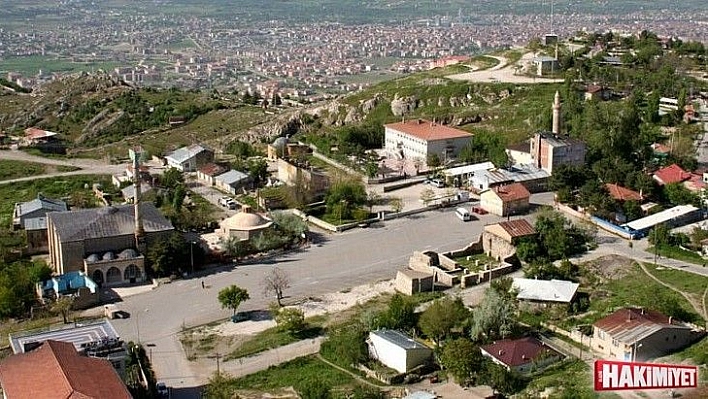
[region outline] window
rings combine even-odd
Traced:
[[[615,339],[612,340],[612,344],[613,346],[617,346],[619,345],[619,341],[618,341]]]

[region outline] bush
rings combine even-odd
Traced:
[[[367,333],[359,326],[343,326],[331,332],[326,341],[323,342],[320,348],[320,354],[330,361],[344,367],[350,367],[365,362],[368,358],[368,349],[366,343]]]

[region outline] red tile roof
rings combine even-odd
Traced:
[[[658,170],[653,175],[654,179],[658,181],[660,185],[664,185],[668,184],[681,182],[687,180],[691,177],[691,174],[675,164],[669,166]]]
[[[530,192],[520,183],[511,183],[513,184],[503,185],[497,186],[492,189],[498,196],[504,202],[510,202],[519,200],[524,199],[528,199],[530,196]]]
[[[56,133],[36,128],[32,127],[33,128],[28,128],[24,130],[25,136],[29,139],[37,139],[55,136],[57,134]]]
[[[526,236],[536,234],[535,228],[525,219],[517,219],[515,220],[505,221],[498,223],[501,228],[505,231],[513,238],[517,238]]]
[[[643,200],[642,196],[640,193],[612,183],[609,183],[605,185],[610,195],[616,200],[621,201],[628,201],[630,200],[640,202]]]
[[[385,125],[385,127],[428,141],[441,140],[468,137],[472,137],[472,134],[461,130],[442,125],[427,120],[417,119]]]
[[[606,317],[595,322],[593,325],[598,328],[613,336],[624,332],[641,329],[645,329],[650,326],[662,326],[672,324],[670,318],[661,313],[656,311],[637,308],[623,308],[618,310]]]
[[[0,383],[7,398],[16,399],[57,398],[76,399],[128,399],[133,398],[109,361],[81,356],[76,350],[72,343],[53,341],[45,341],[37,350],[8,357],[0,365]]]
[[[490,355],[509,367],[517,367],[531,362],[535,359],[543,354],[548,354],[560,356],[560,354],[547,346],[535,338],[530,337],[513,340],[501,340],[488,345],[481,346],[481,349]]]
[[[210,163],[200,168],[199,171],[200,172],[208,176],[209,176],[213,177],[221,174],[227,171],[227,168],[224,167],[220,165],[214,163]]]
[[[703,180],[703,176],[700,174],[692,173],[690,179],[683,183],[686,188],[690,191],[695,192],[699,192],[706,187],[706,183]]]

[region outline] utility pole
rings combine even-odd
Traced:
[[[211,359],[215,359],[216,361],[217,370],[217,374],[220,374],[220,359],[222,356],[223,355],[217,352],[213,355],[209,356],[206,356]]]

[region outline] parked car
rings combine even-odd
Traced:
[[[169,389],[164,382],[157,382],[156,386],[156,390],[158,397],[163,398],[169,398]]]
[[[445,182],[440,179],[432,179],[430,184],[437,188],[441,188],[445,187]]]
[[[219,198],[218,202],[219,204],[220,205],[232,210],[236,209],[237,205],[234,199],[226,196]]]

